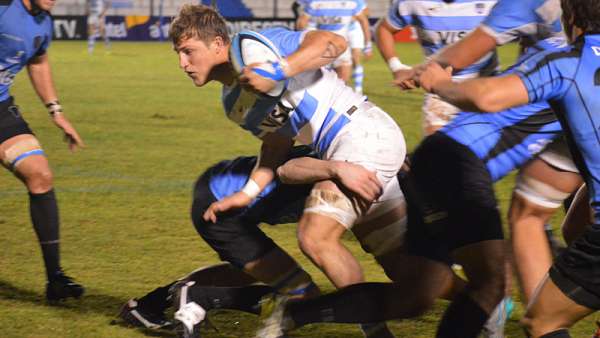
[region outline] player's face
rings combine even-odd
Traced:
[[[196,86],[202,86],[211,80],[210,75],[212,70],[218,63],[218,56],[213,43],[207,46],[205,42],[195,38],[189,38],[181,41],[175,48],[179,58],[179,66],[192,80]]]
[[[54,6],[56,2],[55,0],[34,0],[35,4],[40,8],[43,10],[48,11],[50,11]]]

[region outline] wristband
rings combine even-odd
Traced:
[[[58,115],[62,114],[62,107],[59,102],[60,101],[56,100],[45,104],[49,114],[53,117],[57,115]]]
[[[276,82],[281,81],[287,79],[283,68],[287,66],[287,62],[284,60],[279,61],[271,62],[269,64],[273,67],[273,72],[269,71],[265,69],[256,67],[252,68],[252,71],[263,77],[270,79]]]
[[[252,199],[256,198],[260,193],[261,189],[257,183],[253,179],[249,179],[246,184],[241,190],[241,192],[245,193],[247,195]]]
[[[365,46],[363,50],[363,53],[367,54],[368,53],[372,52],[372,43],[369,41]]]
[[[413,68],[409,66],[404,64],[400,61],[398,57],[393,57],[388,60],[388,66],[391,71],[394,72],[401,70],[405,70]]]

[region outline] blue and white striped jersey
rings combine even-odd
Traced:
[[[104,11],[108,4],[108,0],[88,0],[89,2],[89,15],[93,15],[98,16]]]
[[[304,13],[311,17],[311,21],[310,26],[317,29],[331,31],[346,37],[351,25],[353,21],[353,17],[359,14],[367,7],[363,0],[305,0],[303,6]]]
[[[471,31],[479,26],[496,3],[496,0],[458,0],[448,3],[442,0],[395,0],[389,9],[386,20],[389,25],[399,30],[411,24],[416,29],[419,41],[426,56],[430,56],[444,47],[461,39]],[[455,74],[456,78],[473,77],[494,72],[498,65],[496,51],[489,53],[472,65]]]
[[[542,52],[516,68],[516,74],[519,75],[528,92],[530,102],[548,101],[558,117],[568,142],[571,153],[579,171],[587,184],[594,214],[596,230],[600,225],[600,129],[600,97],[597,92],[600,87],[600,34],[590,34],[581,37],[572,45],[554,53]]]
[[[50,16],[47,12],[42,12],[34,16],[30,14],[24,6],[22,0],[13,0],[7,2],[8,6],[0,5],[0,101],[4,101],[10,97],[9,90],[17,73],[21,70],[29,63],[32,58],[44,54],[48,47],[52,37],[52,22]]]
[[[335,72],[323,68],[316,70],[308,71],[288,79],[286,89],[282,96],[275,98],[255,95],[243,89],[236,83],[230,86],[223,86],[222,101],[228,118],[239,124],[243,128],[260,137],[268,132],[276,132],[293,139],[302,144],[311,146],[321,157],[344,126],[350,123],[351,119],[347,111],[365,101],[365,97],[356,93],[341,80],[337,76]],[[279,49],[279,54],[285,57],[291,54],[299,47],[304,36],[305,32],[296,32],[281,28],[271,28],[259,33]]]
[[[482,24],[481,28],[485,30],[488,34],[496,39],[498,45],[502,45],[519,38],[524,38],[525,46],[529,46],[540,40],[552,37],[562,37],[562,33],[560,0],[500,0]]]

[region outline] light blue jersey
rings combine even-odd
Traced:
[[[21,0],[15,0],[11,1],[0,2],[0,4],[8,2],[7,6],[0,5],[0,101],[5,101],[10,97],[9,90],[17,73],[21,70],[35,57],[45,53],[51,40],[52,34],[52,22],[50,16],[47,12],[42,12],[34,16],[25,8]]]
[[[485,164],[493,181],[499,180],[531,159],[562,133],[562,129],[556,116],[548,103],[543,101],[508,109],[494,114],[485,114],[470,112],[461,112],[447,125],[441,131],[458,142],[470,148]],[[566,44],[566,40],[559,38],[551,38],[539,42],[519,59],[517,65],[534,57],[538,51],[560,51]],[[507,73],[515,72],[515,68],[510,68]]]
[[[311,25],[317,29],[331,31],[346,37],[351,25],[353,21],[353,17],[361,13],[366,7],[364,0],[307,0],[302,3],[304,12],[311,17]]]
[[[557,52],[541,52],[515,69],[520,77],[528,92],[530,102],[548,101],[558,117],[560,121],[569,144],[571,153],[579,171],[587,184],[593,210],[596,228],[600,225],[600,97],[598,89],[600,85],[600,34],[594,35],[590,34],[579,38],[577,42]]]
[[[446,2],[442,0],[395,0],[389,9],[386,20],[389,25],[399,30],[411,25],[416,29],[419,41],[426,56],[430,56],[445,47],[461,39],[471,31],[479,26],[496,3],[496,0],[459,0],[451,2]],[[472,65],[456,73],[455,77],[460,78],[491,74],[496,70],[498,63],[496,51],[489,53]]]
[[[562,33],[560,0],[500,0],[483,23],[481,27],[486,33],[495,38],[498,45],[502,45],[522,37],[524,46],[531,46],[537,41],[551,37],[559,37],[563,35]]]
[[[285,92],[279,97],[272,97],[258,96],[245,90],[237,83],[230,86],[224,86],[222,93],[222,102],[228,118],[239,124],[243,128],[260,137],[269,132],[276,132],[293,139],[302,144],[310,146],[322,156],[327,150],[341,130],[351,121],[350,110],[365,101],[364,96],[357,94],[340,80],[335,72],[323,68],[315,70],[307,71],[288,79]],[[295,51],[300,45],[305,33],[292,31],[282,28],[274,28],[259,32],[262,39],[266,39],[277,48],[280,55],[286,57]]]

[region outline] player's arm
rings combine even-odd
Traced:
[[[308,70],[317,69],[330,63],[343,53],[347,47],[346,39],[340,35],[326,31],[316,30],[306,32],[302,41],[299,45],[298,49],[292,53],[282,62],[277,63],[276,73],[270,79],[258,74],[252,70],[252,65],[243,69],[242,74],[239,79],[241,84],[249,87],[258,92],[267,93],[274,88],[276,81],[280,81],[294,76]],[[293,32],[297,34],[301,33]]]
[[[298,49],[286,58],[287,66],[283,68],[287,78],[292,77],[306,71],[320,68],[330,63],[342,54],[347,49],[347,43],[344,37],[334,33],[326,31],[315,30],[307,32]]]
[[[375,173],[359,165],[343,161],[327,161],[309,157],[302,157],[290,160],[286,162],[277,169],[277,174],[282,182],[288,184],[310,184],[326,180],[331,180],[339,183],[365,200],[371,202],[380,196],[382,189],[381,185]]]
[[[427,91],[438,95],[444,100],[466,111],[493,112],[497,112],[512,107],[529,103],[529,96],[528,91],[520,77],[514,74],[495,77],[486,77],[457,82],[453,81],[451,77],[452,71],[451,67],[444,69],[437,63],[432,62],[422,69],[418,70],[418,81],[421,87]]]
[[[414,74],[412,67],[409,66],[402,63],[398,57],[395,50],[395,41],[394,36],[400,29],[397,28],[391,25],[386,18],[381,18],[376,27],[375,33],[376,37],[376,42],[381,55],[387,64],[394,77],[394,84],[407,89],[415,86],[409,82],[405,82],[406,79],[410,79]]]
[[[487,33],[483,28],[479,27],[457,42],[444,48],[429,59],[438,63],[445,67],[450,65],[453,69],[458,70],[463,69],[479,60],[496,47],[496,39]]]
[[[27,66],[29,77],[34,88],[39,97],[48,109],[56,126],[62,129],[71,150],[75,150],[79,147],[85,146],[81,138],[64,114],[58,100],[52,77],[48,54],[45,53],[32,59]]]
[[[211,204],[202,217],[215,223],[218,214],[231,210],[247,207],[265,188],[266,186],[274,180],[277,168],[287,159],[294,142],[293,140],[276,133],[269,133],[262,137],[263,142],[261,148],[260,154],[258,157],[257,164],[250,175],[248,181],[242,190]]]

